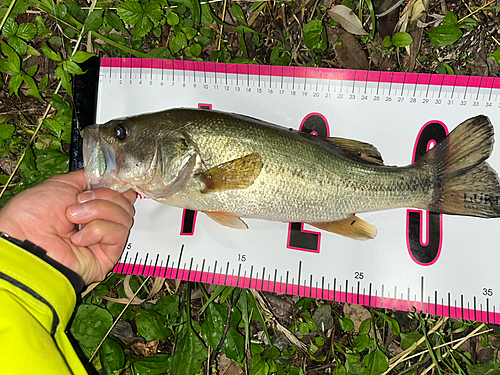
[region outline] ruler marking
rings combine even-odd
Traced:
[[[295,69],[297,68],[293,67],[292,71],[293,69],[292,85],[292,90],[295,90],[294,86],[295,84]],[[283,76],[283,70],[282,72],[282,78]]]
[[[302,261],[299,261],[298,272],[297,283],[298,281],[298,290],[297,295],[301,296],[300,295],[300,287],[301,273]]]
[[[167,258],[165,266],[165,270],[163,278],[166,278],[166,276],[168,269],[170,257],[170,253]]]
[[[325,287],[324,284],[325,280],[324,276],[322,276],[322,280],[321,295],[321,299],[325,299],[324,296],[324,291]]]
[[[276,292],[277,276],[277,269],[275,269],[274,276],[274,280],[273,291]]]
[[[473,299],[474,303],[474,320],[477,321],[476,310],[476,298],[475,295]]]
[[[451,296],[449,292],[448,294],[448,317],[452,316],[451,315]]]
[[[205,264],[205,257],[202,262],[202,265],[200,273],[200,282],[203,282],[203,275]]]
[[[478,88],[477,94],[476,97],[476,101],[479,100],[479,95],[482,83],[484,77],[481,77],[480,82]],[[483,97],[484,99],[484,96]]]
[[[371,308],[372,306],[371,302],[372,298],[372,284],[370,281],[369,288],[369,300],[368,304]]]
[[[491,97],[493,92],[494,80],[496,78],[493,78],[492,85],[490,89],[490,91],[488,101],[491,101]]]
[[[224,281],[224,285],[227,285],[227,277],[229,273],[229,269],[230,263],[228,260],[226,267],[225,277]],[[221,269],[221,274],[222,272],[222,267]],[[232,275],[233,277],[233,274]]]
[[[191,276],[193,261],[193,257],[191,257],[190,264],[189,268],[187,281],[192,281],[190,280]]]
[[[347,302],[348,286],[348,281],[346,278],[345,291],[345,301],[343,302]]]
[[[464,319],[464,299],[462,294],[461,297],[461,317],[459,318]]]
[[[128,250],[125,255],[125,257],[121,264],[121,266],[122,266],[120,271],[119,272],[119,273],[123,273],[124,268],[126,263],[126,260],[128,256]]]
[[[490,299],[486,298],[486,311],[487,323],[490,323],[489,318],[489,300]]]
[[[137,263],[138,254],[137,252],[133,263],[132,272],[132,274],[136,274],[135,267],[136,269]]]
[[[437,290],[435,290],[435,294],[434,298],[435,296],[434,303],[434,314],[437,315],[438,301],[438,294]]]
[[[212,280],[212,282],[210,283],[214,284],[215,282],[215,275],[217,271],[216,272],[217,268],[217,260],[215,260],[213,271]]]
[[[307,77],[308,69],[309,68],[305,67],[305,71],[304,84],[304,89],[302,90],[307,91],[307,86],[306,88],[307,81]]]
[[[368,79],[365,80],[364,90],[364,94],[366,95],[367,89]]]
[[[442,78],[442,80],[440,84],[438,95],[438,98],[440,98],[443,86],[444,79],[444,75]]]
[[[241,268],[241,263],[240,263],[238,268],[237,283],[237,287],[240,287],[239,282],[240,282]]]
[[[253,264],[251,267],[249,279],[249,286],[250,288],[253,280],[253,278],[252,280],[253,272],[253,266],[254,268]]]
[[[400,96],[403,96],[404,94],[404,89],[406,78],[406,72],[404,72],[403,81],[402,85],[401,92]]]
[[[265,276],[265,267],[263,267],[262,276],[261,290],[263,290],[264,286]]]
[[[336,278],[334,278],[333,289],[333,301],[336,301]]]
[[[354,94],[355,90],[356,76],[357,70],[354,71],[354,76],[352,88],[352,94]]]
[[[153,273],[153,277],[156,273],[156,272],[158,264],[159,257],[159,253],[158,252],[156,259],[154,268]]]
[[[391,96],[392,86],[393,81],[393,77],[394,73],[391,73],[391,79],[389,83],[389,91],[388,96]]]
[[[182,257],[184,248],[184,243],[181,247],[178,260],[178,264],[176,272],[176,276],[174,277],[176,280],[178,273],[181,263],[181,261]]]
[[[311,273],[310,277],[309,290],[309,297],[312,297],[313,281],[313,276]]]
[[[285,290],[287,292],[284,292],[288,294],[289,293],[288,290],[289,276],[289,272],[288,269],[286,275]]]
[[[342,72],[342,76],[340,84],[340,93],[342,93],[343,87],[343,83],[344,79],[345,69],[343,69]]]
[[[423,312],[424,304],[424,278],[425,277],[421,276],[421,308]]]
[[[359,299],[360,287],[360,283],[358,280],[357,287],[357,303],[359,306]]]
[[[150,253],[146,253],[146,255],[143,266],[143,270],[141,276],[144,276],[144,274],[146,270],[147,266],[147,262],[149,254]]]
[[[468,76],[467,81],[467,83],[465,89],[464,96],[464,100],[466,100],[467,91],[468,89],[468,85],[470,80],[470,76]]]

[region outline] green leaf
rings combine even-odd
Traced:
[[[250,28],[246,26],[240,25],[239,25],[234,28],[234,29],[243,33],[256,33],[255,31]]]
[[[28,45],[27,54],[31,55],[32,56],[41,56],[40,52],[39,52],[30,45]]]
[[[122,31],[120,32],[128,33],[128,32],[121,18],[114,12],[108,9],[105,13],[104,18],[107,23],[117,31]]]
[[[82,74],[84,73],[78,64],[70,60],[66,60],[68,61],[63,61],[61,64],[64,70],[71,74]]]
[[[451,45],[458,41],[463,34],[463,33],[458,27],[447,25],[443,25],[435,28],[429,32],[426,32],[429,36],[432,43],[438,47]]]
[[[50,59],[56,61],[62,61],[62,59],[61,55],[57,52],[55,52],[48,46],[46,42],[42,42],[41,47],[42,52]]]
[[[160,47],[152,50],[152,51],[148,53],[149,56],[158,58],[167,59],[171,59],[173,58],[171,54],[169,49],[166,47]]]
[[[207,309],[207,317],[205,321],[202,325],[202,335],[206,342],[213,348],[217,347],[222,337],[226,324],[228,312],[228,303],[222,304],[211,303]],[[243,361],[244,355],[244,337],[236,329],[241,318],[241,314],[238,309],[233,309],[231,316],[230,323],[231,323],[221,350],[230,358],[240,363]]]
[[[457,26],[458,20],[458,18],[456,14],[450,11],[448,11],[443,20],[443,25],[450,26]]]
[[[186,27],[182,29],[182,30],[186,36],[187,39],[189,40],[193,39],[196,35],[197,34],[197,30],[191,27]]]
[[[160,314],[165,316],[176,317],[179,313],[179,295],[169,295],[161,298],[157,301],[155,305],[153,305],[148,309],[155,311]]]
[[[352,349],[357,350],[355,351],[361,352],[365,350],[368,347],[369,343],[369,339],[368,335],[359,335],[354,338],[352,342]]]
[[[15,21],[13,17],[8,17],[3,27],[2,32],[3,35],[8,38],[15,36],[18,29],[18,25]]]
[[[166,326],[166,320],[164,316],[154,311],[147,310],[141,309],[136,314],[136,322],[138,333],[148,341],[158,340],[167,338],[170,334],[170,330]]]
[[[27,42],[16,36],[9,38],[9,43],[20,56],[22,56],[26,55],[28,50],[28,46]]]
[[[390,317],[383,313],[379,311],[376,311],[377,315],[378,315],[387,322],[390,326],[392,330],[395,335],[399,335],[400,333],[400,329],[399,324],[394,318]]]
[[[66,109],[66,108],[70,108],[70,104],[66,101],[58,94],[52,94],[50,97],[50,103],[53,108],[57,110]]]
[[[75,18],[80,19],[85,19],[87,16],[86,12],[84,11],[83,10],[77,2],[73,0],[64,0],[65,5],[67,6],[67,10],[70,15]]]
[[[69,156],[58,151],[49,149],[42,152],[35,150],[37,169],[46,177],[56,174],[67,173],[69,170]],[[103,324],[104,328],[104,323],[109,324],[108,330],[112,323],[112,318],[108,311],[101,308],[99,308],[105,312],[100,311],[96,313],[99,317],[100,321],[96,321],[88,322],[90,324]],[[88,305],[92,306],[98,307],[94,305]],[[108,331],[106,330],[104,334]],[[104,337],[104,335],[100,338]]]
[[[176,53],[187,46],[187,39],[184,33],[180,32],[175,32],[171,34],[171,38],[169,42],[169,46],[172,53]]]
[[[344,317],[339,317],[339,324],[341,328],[344,332],[349,332],[353,330],[354,328],[354,324],[351,319]]]
[[[126,24],[133,25],[134,27],[134,34],[141,38],[151,30],[153,26],[153,22],[157,22],[163,17],[163,12],[159,4],[155,3],[147,3],[143,5],[134,0],[131,0],[118,4],[117,9],[118,14]]]
[[[315,52],[324,51],[327,47],[327,42],[326,31],[323,25],[321,20],[317,19],[316,20],[312,20],[303,26],[303,33],[305,42],[307,47],[311,52]]]
[[[84,346],[95,347],[100,343],[107,332],[110,328],[113,322],[113,319],[110,313],[106,310],[95,305],[83,304],[78,307],[75,317],[71,326],[71,332],[76,339]]]
[[[412,331],[408,333],[401,333],[401,346],[403,350],[406,350],[423,337],[423,334],[422,334],[415,330]],[[425,347],[425,342],[424,342],[416,349],[420,349],[424,347]]]
[[[20,74],[16,74],[18,75],[11,76],[9,83],[9,95],[13,95],[14,93],[17,97],[18,95],[18,91],[23,81],[22,75]]]
[[[153,356],[145,357],[136,361],[132,364],[133,374],[138,375],[155,375],[162,374],[167,372],[169,368],[169,364],[171,357],[167,355],[163,354],[157,354]]]
[[[468,29],[473,30],[477,27],[477,22],[475,19],[468,17],[460,22],[457,26],[460,28]]]
[[[43,121],[43,128],[44,128],[54,133],[59,138],[61,137],[62,131],[62,125],[59,121],[52,119],[48,118]]]
[[[175,26],[179,24],[179,16],[175,13],[169,9],[167,11],[167,23],[172,26]]]
[[[331,375],[346,375],[346,368],[341,364],[337,362],[338,363],[334,370],[331,373]]]
[[[37,29],[38,36],[43,39],[44,39],[51,35],[52,33],[45,25],[45,21],[41,16],[37,16],[35,20],[35,22]]]
[[[389,361],[387,356],[377,347],[377,348],[364,357],[362,364],[363,368],[368,369],[367,375],[378,375],[382,373],[388,369],[389,365]]]
[[[68,10],[67,9],[66,5],[62,3],[58,3],[55,7],[54,10],[54,14],[57,18],[62,20],[66,15]]]
[[[100,27],[101,27],[103,20],[103,15],[104,9],[99,9],[101,10],[95,10],[89,14],[85,21],[83,29],[83,34],[87,33],[87,32],[96,30]]]
[[[245,25],[247,25],[247,20],[246,22],[245,16],[242,9],[240,5],[235,2],[233,2],[231,9],[231,13],[236,20]]]
[[[72,95],[71,78],[70,74],[65,70],[64,71],[63,67],[61,63],[56,69],[55,74],[55,78],[57,79],[61,79],[61,84],[66,91],[67,91],[70,96]]]
[[[186,323],[184,328],[185,334],[178,342],[176,350],[174,354],[170,359],[169,364],[170,370],[177,375],[191,375],[196,373],[202,369],[204,360],[207,358],[206,347],[200,339],[195,331]]]
[[[186,56],[195,57],[199,57],[202,51],[202,47],[198,44],[195,43],[185,49],[185,52]]]
[[[467,369],[467,373],[470,375],[482,375],[486,374],[491,375],[500,375],[500,364],[494,361],[491,361],[484,364],[478,364],[474,365],[470,364],[466,364]]]
[[[115,341],[110,338],[106,338],[101,347],[99,351],[100,361],[102,365],[102,371],[103,375],[113,374],[117,371],[122,369],[125,364],[125,355],[123,350],[121,346]]]
[[[15,73],[20,73],[21,71],[21,61],[19,56],[14,50],[14,49],[3,41],[1,41],[1,45],[2,53],[7,56],[8,60],[7,65],[9,71],[6,72],[11,75]],[[9,73],[10,70],[13,73]]]
[[[28,84],[29,88],[27,92],[28,94],[33,96],[41,100],[43,100],[40,94],[37,86],[35,81],[34,80],[30,75],[24,73],[20,73],[24,81]]]
[[[15,126],[11,124],[1,124],[0,129],[0,148],[1,146],[2,148],[6,141],[12,137],[15,131]]]
[[[96,54],[82,51],[77,51],[74,55],[69,57],[70,60],[75,62],[76,63],[82,63],[84,62],[95,55]]]
[[[392,45],[391,37],[388,35],[387,35],[382,42],[382,46],[386,48],[390,48]]]
[[[491,56],[496,60],[499,65],[500,63],[500,47],[498,48],[494,51],[495,52],[489,54],[489,56]]]
[[[411,45],[412,42],[413,44],[413,40],[412,36],[408,33],[404,32],[397,32],[392,38],[392,43],[397,47],[405,47]]]
[[[359,335],[365,335],[369,333],[371,329],[371,320],[372,319],[368,318],[361,323],[359,330]]]

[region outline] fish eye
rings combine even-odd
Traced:
[[[125,123],[120,123],[114,126],[113,133],[114,137],[119,141],[124,141],[127,137],[129,135],[128,128]]]

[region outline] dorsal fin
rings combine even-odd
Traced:
[[[342,150],[346,151],[346,155],[356,161],[377,165],[384,165],[382,157],[376,147],[368,143],[342,138],[336,137],[324,138],[331,142],[342,149]]]

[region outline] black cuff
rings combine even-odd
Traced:
[[[84,287],[83,282],[79,275],[70,269],[51,258],[47,254],[46,250],[38,246],[27,240],[22,241],[12,237],[5,233],[0,233],[0,237],[7,240],[16,245],[26,250],[44,261],[49,264],[60,272],[67,277],[70,282],[75,290],[76,294],[79,295],[82,291]]]

